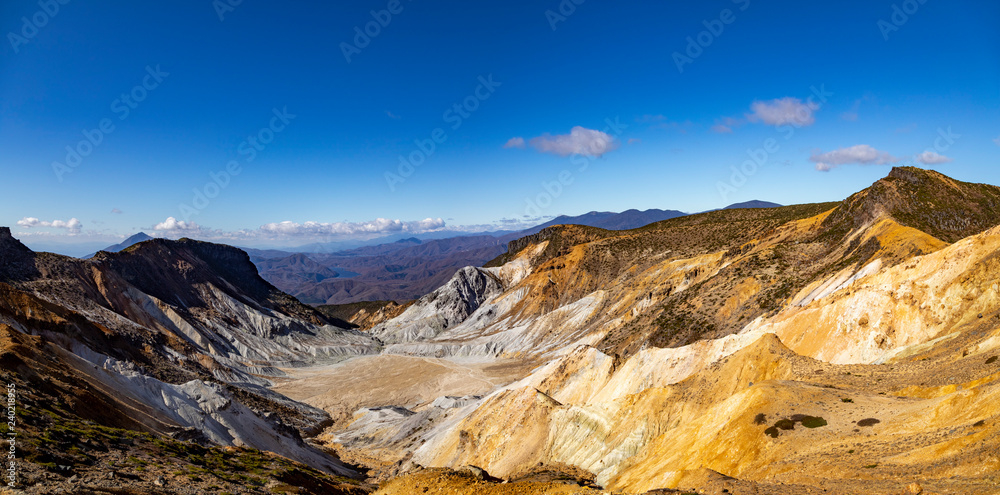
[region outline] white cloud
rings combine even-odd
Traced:
[[[569,134],[557,135],[545,135],[533,138],[528,143],[540,152],[550,153],[562,156],[581,155],[599,157],[618,148],[618,141],[613,137],[602,131],[587,129],[580,126],[574,126]]]
[[[401,117],[388,110],[385,111],[385,112],[388,117],[392,119],[397,120],[401,119]]]
[[[930,150],[928,150],[915,156],[916,161],[926,165],[930,165],[946,163],[953,161],[953,159]]]
[[[722,124],[717,124],[712,126],[710,130],[714,132],[722,134],[725,133],[731,133],[733,132],[732,128],[726,125]]]
[[[508,140],[503,147],[504,149],[515,148],[522,149],[526,147],[525,141],[523,137],[515,137]]]
[[[446,222],[440,218],[428,218],[416,221],[405,221],[380,218],[365,222],[340,222],[334,223],[310,221],[300,223],[291,221],[285,221],[265,224],[255,229],[223,230],[204,227],[192,221],[179,220],[174,217],[170,217],[152,227],[153,235],[166,238],[191,237],[207,241],[236,245],[255,245],[261,243],[272,243],[296,245],[308,242],[322,242],[337,237],[348,239],[369,239],[395,233],[416,234],[440,230],[446,226]]]
[[[267,235],[294,236],[321,236],[344,235],[384,234],[404,232],[417,233],[438,230],[445,226],[445,222],[440,218],[427,218],[423,220],[406,222],[397,219],[394,220],[379,218],[368,222],[344,222],[330,223],[310,221],[302,223],[287,221],[262,225],[259,229],[260,233]]]
[[[118,208],[113,208],[111,211],[112,214],[121,214],[124,212]]]
[[[42,221],[34,217],[25,217],[16,222],[17,225],[26,228],[33,228],[37,227],[65,229],[71,234],[79,234],[82,229],[82,223],[75,217],[67,221],[57,220],[51,221]]]
[[[998,137],[992,140],[997,146],[1000,146],[1000,136],[998,136]]]
[[[166,220],[155,225],[152,229],[156,231],[170,233],[176,233],[199,232],[202,230],[198,224],[192,221],[191,222],[175,219],[177,218],[170,216]]]
[[[192,237],[200,240],[240,246],[297,246],[312,242],[327,242],[337,239],[368,240],[392,234],[417,234],[440,231],[446,227],[450,230],[469,232],[504,230],[517,230],[538,224],[525,221],[518,225],[502,222],[479,225],[448,225],[442,218],[426,218],[422,220],[408,221],[381,218],[363,222],[342,222],[334,223],[310,221],[301,223],[290,221],[265,224],[257,228],[230,230],[215,229],[199,225],[193,221],[180,220],[175,217],[169,217],[147,230],[153,237],[169,238]],[[76,242],[107,241],[120,242],[125,236],[106,229],[99,231],[90,230],[82,231],[82,224],[77,220],[45,222],[33,217],[25,217],[16,224],[32,231],[18,234],[22,236],[56,242],[67,242],[71,238]],[[53,232],[36,229],[43,227],[54,227],[71,231]]]
[[[627,144],[630,145],[637,144],[641,143],[641,139],[637,138],[630,138],[627,140]]]
[[[815,121],[814,112],[819,109],[819,105],[812,102],[802,102],[799,98],[785,97],[768,101],[754,101],[751,105],[751,113],[746,116],[752,122],[761,122],[768,125],[777,126],[789,124],[799,127],[812,125]]]
[[[838,166],[847,164],[882,165],[895,163],[900,160],[886,152],[878,150],[869,145],[861,144],[824,153],[815,153],[810,157],[810,161],[814,162],[816,170],[821,171],[828,171]]]

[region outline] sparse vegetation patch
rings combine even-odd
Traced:
[[[796,414],[787,418],[776,421],[773,426],[766,429],[764,433],[772,438],[777,438],[780,434],[780,430],[794,430],[796,422],[809,429],[825,426],[829,423],[822,417],[811,416],[800,414]]]

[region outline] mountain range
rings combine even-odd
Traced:
[[[441,285],[463,266],[482,264],[505,252],[508,242],[555,225],[566,224],[584,225],[611,230],[629,230],[664,220],[687,215],[681,211],[652,209],[642,211],[631,209],[620,213],[594,211],[576,216],[563,215],[531,228],[520,231],[473,235],[453,235],[449,237],[430,239],[407,237],[384,243],[328,252],[332,245],[307,245],[294,252],[277,250],[246,249],[263,277],[280,289],[308,304],[332,305],[381,300],[402,302],[414,300]],[[106,252],[117,252],[127,247],[152,238],[144,233],[138,233],[119,244],[105,248]],[[771,208],[781,205],[756,200],[732,205],[725,208]]]
[[[686,215],[681,211],[651,209],[643,211],[632,209],[620,213],[595,211],[577,216],[562,216],[526,230],[485,235],[468,235],[426,240],[403,238],[393,242],[328,253],[296,254],[278,251],[247,250],[264,278],[306,303],[331,305],[380,300],[409,301],[424,295],[442,284],[464,266],[483,264],[506,251],[509,242],[551,226],[563,224],[585,225],[610,230],[629,230],[657,222]],[[771,208],[777,204],[755,201],[732,206],[727,208]]]
[[[896,166],[886,177],[842,201],[767,208],[733,208],[671,218],[626,231],[559,223],[507,242],[507,249],[485,264],[466,266],[411,303],[369,302],[319,309],[307,306],[261,277],[246,251],[200,241],[154,239],[85,260],[32,251],[0,227],[0,371],[12,392],[15,422],[4,431],[17,437],[18,472],[29,493],[325,493],[645,494],[690,493],[773,494],[997,493],[1000,468],[1000,287],[1000,187],[962,182],[929,170]],[[458,240],[366,247],[354,255],[375,265],[378,258],[411,249],[413,258],[467,248]],[[308,255],[289,262],[285,273],[303,277],[319,270]]]

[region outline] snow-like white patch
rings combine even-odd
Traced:
[[[814,290],[797,301],[792,304],[796,306],[805,306],[816,300],[824,298],[841,290],[849,286],[856,281],[867,276],[877,272],[882,268],[882,263],[881,259],[876,259],[863,267],[863,268],[852,274],[849,270],[844,270],[829,279]]]
[[[80,347],[76,349],[81,355],[66,351],[64,357],[100,385],[104,392],[127,404],[139,404],[149,416],[136,417],[140,421],[153,421],[162,426],[194,429],[214,444],[226,446],[243,446],[277,453],[324,471],[342,475],[351,475],[352,471],[335,459],[291,436],[288,428],[272,420],[262,417],[239,402],[220,384],[194,380],[181,384],[169,384],[143,374],[133,365]]]

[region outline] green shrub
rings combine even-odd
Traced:
[[[809,428],[816,428],[825,426],[829,423],[823,418],[809,416],[802,419],[801,422],[802,426]]]
[[[778,421],[773,425],[776,427],[783,430],[793,430],[795,425],[795,421],[791,419],[783,419]]]

